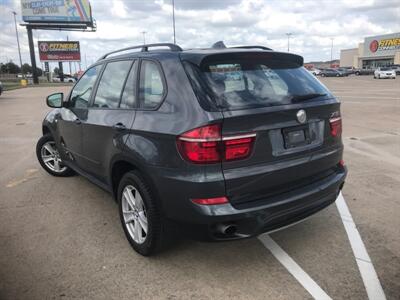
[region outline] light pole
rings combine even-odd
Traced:
[[[331,62],[331,66],[332,65],[333,55],[333,43],[334,39],[332,36],[331,41],[331,60],[330,58]]]
[[[287,52],[289,52],[290,48],[290,37],[294,34],[292,33],[286,33],[288,39],[287,44]]]
[[[14,11],[12,11],[12,13],[14,16],[14,21],[16,34],[18,49],[20,64],[21,70],[21,74],[22,72],[22,61],[20,47],[18,31],[17,29],[16,16],[17,13]]]
[[[146,31],[142,31],[141,33],[143,34],[143,43],[145,46],[146,42],[145,38],[146,32]]]
[[[176,40],[175,27],[175,9],[174,0],[172,0],[173,17],[173,36],[174,44],[176,44]]]

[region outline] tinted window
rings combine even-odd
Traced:
[[[107,64],[99,83],[96,94],[93,106],[95,107],[108,108],[118,108],[121,97],[122,91],[124,84],[132,63],[131,61],[119,61],[113,62]]]
[[[143,102],[143,108],[154,108],[158,106],[162,100],[165,88],[161,75],[161,71],[157,64],[151,61],[144,60],[142,63],[140,73],[140,98]]]
[[[75,86],[71,93],[69,104],[69,107],[82,108],[87,108],[91,93],[99,72],[102,66],[98,65],[89,69],[88,69]]]
[[[136,62],[134,62],[133,66],[132,66],[123,91],[122,97],[120,105],[120,108],[131,108],[135,107],[136,101],[136,75],[135,77],[136,69]]]
[[[209,93],[210,97],[223,109],[239,109],[290,104],[300,101],[310,101],[319,97],[329,94],[326,88],[311,74],[304,68],[292,63],[273,60],[260,60],[256,60],[230,61],[226,63],[221,62],[209,64],[198,68],[197,66],[190,64],[191,68],[197,68],[200,72],[187,72],[191,76],[200,75],[194,82],[203,82],[193,87],[206,85],[208,88],[202,90]]]

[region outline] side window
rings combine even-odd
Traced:
[[[107,64],[99,83],[93,105],[94,107],[107,108],[118,108],[124,84],[132,63],[131,61],[118,61],[116,62],[111,62]]]
[[[102,66],[98,65],[91,68],[86,71],[75,86],[71,93],[69,103],[69,107],[74,108],[87,108],[90,97],[99,72]]]
[[[158,106],[162,100],[165,89],[160,68],[157,64],[151,61],[144,60],[142,63],[140,73],[140,98],[143,102],[143,108],[149,109],[154,108]]]
[[[136,75],[135,77],[136,69],[136,61],[135,61],[131,68],[128,78],[127,78],[122,97],[120,105],[120,108],[127,109],[132,108],[135,106],[136,98]]]

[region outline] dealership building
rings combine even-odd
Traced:
[[[386,66],[396,64],[400,64],[400,33],[396,33],[376,36],[366,37],[363,43],[359,43],[358,48],[346,49],[341,50],[340,57],[340,66],[343,67],[366,68],[374,68],[382,66]]]

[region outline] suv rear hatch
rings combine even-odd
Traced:
[[[232,137],[249,136],[256,134],[248,156],[237,159],[233,156],[222,160],[221,164],[226,184],[226,193],[232,205],[239,208],[279,201],[285,193],[299,191],[338,172],[342,155],[340,104],[319,81],[302,67],[302,57],[285,53],[255,51],[257,52],[239,52],[215,54],[204,57],[198,66],[185,64],[200,101],[212,101],[223,114],[222,136],[228,140]]]

